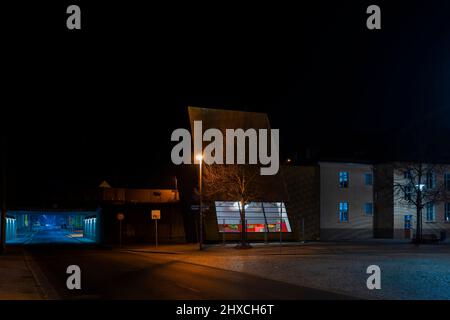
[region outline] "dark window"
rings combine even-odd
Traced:
[[[369,202],[368,202],[366,203],[365,204],[365,214],[369,215],[373,214],[373,203]]]
[[[448,203],[445,203],[445,204],[444,221],[446,222],[450,222],[450,203],[446,202]]]
[[[426,175],[426,187],[427,189],[431,189],[435,188],[436,183],[435,174],[432,172],[428,172]]]
[[[411,170],[408,170],[404,171],[404,178],[407,179],[411,179],[412,177],[412,175]]]
[[[444,175],[444,179],[445,189],[448,191],[450,191],[450,173],[445,173]]]
[[[433,203],[427,203],[426,208],[426,220],[429,221],[435,221],[435,207]]]
[[[410,199],[411,201],[413,191],[413,187],[409,185],[405,186],[405,192],[404,199],[409,201]]]
[[[373,184],[373,175],[370,173],[366,173],[365,176],[365,185],[370,186],[374,185]]]

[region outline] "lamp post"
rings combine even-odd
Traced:
[[[199,251],[203,249],[202,243],[203,245],[203,211],[202,196],[203,198],[202,189],[202,166],[203,158],[202,154],[197,154],[196,159],[199,163],[199,199],[200,197],[199,204],[199,220],[200,218],[199,225]]]

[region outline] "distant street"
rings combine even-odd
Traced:
[[[32,233],[30,237],[24,240],[24,244],[49,244],[53,243],[68,244],[77,244],[81,243],[75,238],[69,237],[70,233],[66,230],[62,229],[59,227],[51,226],[46,227],[41,227]]]
[[[115,250],[100,249],[86,246],[50,246],[29,246],[27,250],[55,289],[61,298],[66,299],[222,299],[337,299],[346,297],[324,291],[306,288],[278,281],[270,280],[247,274],[184,262],[176,259],[175,255],[156,253],[143,255]],[[74,264],[80,266],[82,273],[82,290],[69,291],[66,287],[66,267]],[[44,233],[38,237],[46,237]]]

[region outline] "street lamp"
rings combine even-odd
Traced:
[[[196,159],[199,163],[199,195],[200,199],[199,204],[199,220],[200,218],[199,227],[199,250],[202,250],[203,236],[203,223],[202,196],[203,198],[202,189],[202,169],[203,155],[199,153],[196,157]]]

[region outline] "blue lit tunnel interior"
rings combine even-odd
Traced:
[[[7,244],[40,244],[53,243],[70,244],[93,243],[97,242],[99,237],[99,231],[97,226],[97,222],[99,213],[94,211],[8,211],[6,221],[6,240]]]

